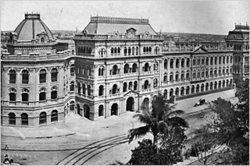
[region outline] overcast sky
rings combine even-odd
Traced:
[[[210,34],[221,34],[226,35],[229,31],[234,29],[234,24],[236,23],[245,25],[250,20],[249,11],[250,3],[247,1],[1,1],[1,30],[14,30],[17,26],[24,18],[24,13],[38,12],[41,14],[41,18],[51,30],[75,30],[77,28],[82,31],[88,23],[91,15],[119,17],[138,18],[147,18],[152,26],[156,31],[169,32],[203,33]]]

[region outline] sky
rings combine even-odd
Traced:
[[[229,31],[234,29],[235,23],[244,25],[248,22],[249,26],[250,14],[249,9],[250,5],[250,1],[171,1],[94,1],[5,1],[1,0],[0,15],[1,30],[12,30],[14,31],[17,26],[24,18],[24,13],[40,13],[42,21],[52,30],[76,30],[76,27],[80,32],[86,27],[90,20],[90,16],[105,16],[114,17],[137,18],[144,18],[149,19],[149,22],[155,31],[160,32],[174,32],[193,33],[218,34],[227,35]]]

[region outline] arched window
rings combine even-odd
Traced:
[[[45,83],[46,81],[46,70],[45,69],[41,69],[39,74],[40,78],[40,83]]]
[[[117,54],[117,48],[115,46],[114,53]]]
[[[44,37],[41,37],[41,43],[44,43]]]
[[[166,58],[164,61],[164,69],[167,69],[168,67],[168,62]]]
[[[128,55],[131,55],[131,47],[129,47],[128,50]]]
[[[118,93],[118,88],[117,84],[114,84],[112,88],[112,94],[114,94]]]
[[[86,86],[83,82],[82,87],[82,91],[83,95],[86,95]]]
[[[149,89],[150,85],[149,87],[149,81],[147,80],[145,80],[144,85],[144,89]]]
[[[134,90],[137,90],[137,81],[134,81]]]
[[[9,73],[9,83],[16,83],[16,71],[14,70],[10,70]]]
[[[173,64],[174,62],[172,58],[170,61],[170,66],[171,70],[173,68]]]
[[[181,81],[184,81],[184,71],[182,71],[181,76]]]
[[[57,94],[58,88],[55,86],[54,85],[51,89],[51,99],[56,99],[57,98]]]
[[[98,109],[98,114],[99,116],[103,116],[104,114],[104,106],[102,105],[100,105]]]
[[[154,64],[154,71],[158,71],[158,63],[156,61]]]
[[[132,88],[132,82],[129,82],[129,88],[127,89],[131,90]]]
[[[9,93],[9,101],[16,101],[16,89],[14,88],[10,88]]]
[[[136,47],[136,55],[139,55],[139,49],[140,48]]]
[[[210,65],[213,65],[213,57],[211,57],[210,60]]]
[[[120,53],[120,47],[118,47],[117,52],[119,55]]]
[[[176,68],[179,68],[179,59],[176,59]]]
[[[21,125],[29,126],[28,125],[28,114],[24,113],[22,113],[21,116]]]
[[[118,69],[117,65],[114,65],[112,69],[112,75],[114,75],[118,74]]]
[[[186,80],[189,80],[190,78],[189,71],[187,71],[186,74]]]
[[[104,48],[101,48],[99,51],[100,58],[101,57],[103,57],[105,55],[106,51]]]
[[[206,57],[206,65],[209,65],[209,57]]]
[[[171,71],[170,76],[170,82],[171,82],[175,81],[173,79],[173,73]]]
[[[188,68],[190,65],[190,60],[191,59],[187,58],[187,61],[186,64]]]
[[[179,74],[180,73],[176,72],[175,79],[177,81],[179,81]]]
[[[88,92],[88,96],[91,96],[91,86],[89,84],[87,87]]]
[[[76,102],[72,101],[70,103],[70,111],[74,111],[75,107],[75,103]]]
[[[51,80],[52,82],[56,82],[57,80],[57,78],[58,72],[56,68],[53,68],[51,71]]]
[[[59,121],[58,120],[58,111],[57,110],[53,110],[51,113],[51,122]]]
[[[46,112],[42,112],[41,114],[40,112],[39,119],[39,124],[42,124],[47,123],[47,116]]]
[[[197,74],[197,78],[200,78],[200,71],[198,70]]]
[[[74,91],[74,81],[71,81],[70,84],[70,91]]]
[[[225,63],[229,63],[229,56],[227,56],[227,62]]]
[[[104,74],[104,67],[102,65],[100,68],[99,66],[98,74],[99,76],[103,76]]]
[[[74,64],[71,64],[70,67],[70,75],[73,76],[75,75],[75,68]]]
[[[149,64],[147,63],[145,63],[144,68],[145,73],[146,72],[149,71]]]
[[[105,86],[101,85],[99,87],[99,96],[103,96],[104,92],[104,87]]]
[[[22,84],[28,84],[29,80],[29,74],[28,70],[23,70],[21,74],[22,74]]]
[[[167,73],[164,73],[163,82],[166,83],[167,83]]]
[[[27,88],[23,88],[22,91],[22,101],[29,101],[29,90]]]
[[[204,90],[204,84],[201,84],[201,92],[205,91]]]
[[[196,71],[193,71],[193,78],[196,78]]]
[[[197,84],[196,89],[196,93],[199,93],[199,88],[200,90],[199,84]]]
[[[179,88],[177,87],[175,91],[175,95],[178,96],[179,96]]]
[[[223,56],[223,64],[225,64],[226,58],[227,57]]]
[[[217,65],[217,57],[215,57],[215,59],[214,64]]]
[[[211,82],[210,85],[210,90],[213,90],[213,82]]]
[[[219,64],[221,64],[221,55],[219,58]]]
[[[158,87],[158,81],[156,77],[153,82],[153,87],[156,88]]]
[[[41,88],[39,92],[40,92],[39,95],[39,101],[47,100],[46,99],[46,90],[43,86],[43,88]]]
[[[111,57],[114,53],[114,48],[112,46],[111,51]]]
[[[184,94],[184,90],[185,91],[184,87],[181,87],[181,96],[185,95]]]
[[[184,58],[182,58],[181,63],[181,67],[184,67],[185,62]]]
[[[190,87],[188,85],[186,88],[186,95],[188,95],[190,91]]]
[[[137,69],[137,64],[135,62],[132,66],[132,72],[135,73]]]
[[[202,77],[205,77],[205,71],[203,69],[202,74],[201,78]]]
[[[217,70],[215,68],[214,72],[214,75],[217,76]]]
[[[125,47],[124,50],[124,54],[126,57],[127,53],[127,47]]]
[[[129,73],[129,66],[130,65],[126,64],[124,66],[124,73]]]
[[[125,81],[123,84],[123,92],[126,92],[127,90],[127,83]]]
[[[132,55],[136,54],[135,53],[135,49],[136,48],[132,47]]]
[[[81,84],[79,82],[77,84],[78,92],[79,96],[81,93]]]
[[[9,113],[8,116],[9,120],[9,124],[14,125],[16,124],[16,117],[14,113]]]

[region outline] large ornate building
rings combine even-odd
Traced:
[[[37,126],[62,121],[68,112],[73,112],[92,120],[104,118],[114,115],[119,115],[127,111],[139,111],[142,103],[149,104],[153,97],[160,92],[173,101],[194,96],[230,89],[233,82],[232,78],[233,52],[232,47],[223,47],[216,45],[197,46],[177,45],[170,43],[165,43],[162,36],[156,33],[150,25],[148,19],[136,19],[105,17],[92,17],[89,23],[80,34],[74,36],[76,56],[68,52],[65,44],[56,42],[47,27],[40,19],[40,15],[27,14],[24,21],[16,28],[13,38],[8,46],[8,53],[2,53],[2,106],[2,124],[18,126]]]

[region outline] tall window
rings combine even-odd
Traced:
[[[28,115],[26,113],[22,113],[21,116],[21,125],[23,125],[27,126],[28,124]]]
[[[46,112],[42,112],[41,114],[40,112],[39,119],[39,124],[43,124],[47,123],[47,116]]]
[[[137,90],[137,81],[135,81],[134,84],[134,90]]]
[[[74,91],[74,81],[71,81],[70,84],[70,91]]]
[[[22,89],[22,101],[29,101],[29,90],[27,88],[23,88],[25,89]]]
[[[9,113],[8,118],[9,116],[9,124],[15,125],[16,123],[16,117],[14,113]]]
[[[156,61],[154,64],[154,71],[157,71],[158,69],[158,63]]]
[[[86,85],[84,84],[82,84],[82,91],[83,95],[86,95]]]
[[[118,91],[118,87],[115,83],[112,88],[112,94],[116,94]]]
[[[140,48],[136,47],[136,55],[139,55],[139,49]]]
[[[168,67],[168,62],[166,58],[164,61],[164,69],[167,69]]]
[[[104,92],[103,94],[104,90],[104,86],[102,85],[100,85],[99,88],[99,96],[103,96]]]
[[[114,65],[112,69],[112,75],[114,75],[118,74],[118,69],[117,65]]]
[[[75,75],[75,68],[74,64],[71,64],[70,69],[70,75],[73,76]]]
[[[172,58],[170,61],[170,68],[173,68],[173,64],[174,62]]]
[[[176,68],[179,68],[179,59],[176,59]]]
[[[182,57],[181,63],[181,67],[184,67],[185,61]]]
[[[196,59],[193,59],[193,65],[196,65]]]
[[[45,69],[41,69],[39,74],[40,76],[40,83],[45,83],[46,81],[46,70]]]
[[[88,92],[88,96],[91,96],[91,86],[89,84],[87,87]]]
[[[9,83],[16,83],[16,71],[14,70],[10,70],[9,73]]]
[[[103,116],[104,114],[104,106],[102,105],[100,105],[98,110],[98,114],[99,116]]]
[[[58,120],[58,111],[57,110],[53,110],[51,113],[51,122],[59,121]]]
[[[157,88],[158,84],[158,80],[156,79],[154,79],[153,83],[153,87],[156,88]]]
[[[46,89],[45,88],[41,88],[40,90],[39,97],[39,101],[46,100]]]
[[[57,92],[58,88],[55,86],[53,86],[51,90],[51,99],[56,99],[57,97]]]
[[[187,62],[186,66],[187,65],[188,68],[190,65],[190,59],[188,57],[186,64]]]
[[[51,71],[51,80],[52,82],[56,82],[57,80],[57,78],[58,72],[56,68],[53,68]]]
[[[126,92],[127,90],[127,83],[125,81],[123,84],[123,92]]]
[[[22,84],[28,84],[29,80],[29,74],[28,70],[23,70],[21,74],[22,74]]]
[[[104,67],[102,66],[100,67],[99,68],[98,75],[101,76],[105,75],[104,74]]]
[[[135,73],[137,69],[137,64],[135,62],[132,66],[132,73]]]
[[[125,64],[124,69],[124,73],[129,73],[129,65],[127,64]]]
[[[16,101],[16,89],[14,88],[10,88],[9,93],[9,101]]]
[[[150,88],[149,81],[147,80],[145,80],[144,85],[144,89],[149,89]]]
[[[145,73],[146,72],[149,71],[149,64],[147,63],[145,63],[144,68]]]
[[[72,101],[70,103],[70,111],[74,111],[75,103],[76,102]]]

